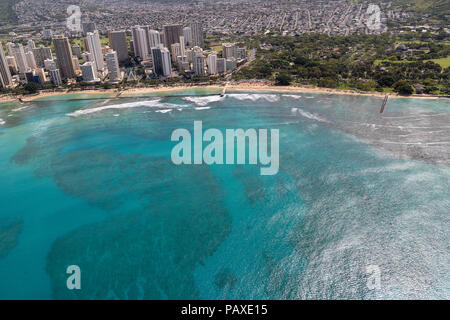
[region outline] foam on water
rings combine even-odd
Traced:
[[[17,108],[10,110],[13,112],[18,112],[29,108],[29,106],[24,106],[22,107]]]
[[[0,125],[3,125],[7,123],[2,119],[0,117]]]
[[[211,107],[196,107],[195,110],[204,110],[211,109]]]
[[[242,101],[248,100],[254,102],[260,100],[264,100],[270,102],[275,102],[279,101],[280,97],[279,95],[275,94],[229,94],[228,97]]]
[[[330,122],[326,120],[319,116],[320,115],[310,113],[305,111],[301,109],[298,109],[298,113],[302,116],[309,119],[325,123],[329,123]]]
[[[72,117],[76,117],[89,114],[100,112],[105,110],[122,109],[134,108],[147,107],[164,107],[165,105],[160,103],[160,99],[156,100],[133,102],[120,104],[116,104],[96,107],[94,108],[81,109],[71,113],[66,114]]]
[[[215,95],[213,96],[203,96],[205,97],[199,96],[194,96],[184,97],[183,100],[194,103],[195,104],[199,106],[205,106],[211,103],[217,102],[222,100],[225,98],[218,96],[220,95]]]
[[[161,110],[157,110],[154,112],[161,113],[167,113],[172,111],[174,109],[159,109]]]
[[[296,99],[301,99],[302,97],[301,95],[285,94],[282,96],[285,97]]]

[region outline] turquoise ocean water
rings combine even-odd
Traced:
[[[11,299],[365,299],[450,298],[450,187],[450,100],[391,99],[384,114],[378,114],[382,99],[371,97],[302,93],[233,92],[222,99],[212,90],[191,91],[116,99],[99,95],[65,95],[22,104],[11,102],[0,104],[0,299]],[[172,165],[170,154],[175,142],[170,141],[171,132],[179,127],[192,131],[194,120],[202,120],[204,129],[280,129],[280,169],[276,176],[261,176],[257,165]],[[70,291],[66,286],[68,265],[80,265],[82,289]],[[380,272],[380,287],[375,289],[367,285],[374,265]]]

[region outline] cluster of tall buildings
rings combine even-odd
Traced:
[[[65,79],[69,82],[77,81],[87,83],[97,83],[103,81],[120,82],[123,78],[120,66],[126,64],[130,67],[130,53],[136,63],[141,63],[146,71],[151,70],[151,78],[165,78],[173,76],[176,71],[183,74],[194,76],[217,75],[234,69],[240,60],[245,59],[245,48],[240,48],[232,43],[223,43],[222,48],[222,56],[217,52],[204,50],[205,44],[202,23],[194,22],[184,27],[180,24],[164,25],[161,31],[155,30],[147,26],[135,26],[131,28],[131,39],[129,39],[125,30],[108,30],[109,46],[102,46],[100,34],[94,23],[87,22],[82,24],[84,53],[80,44],[71,45],[68,38],[64,35],[54,35],[52,30],[46,29],[42,30],[42,38],[51,40],[54,48],[43,46],[36,47],[34,40],[29,40],[26,45],[8,42],[6,46],[7,56],[0,43],[0,80],[2,87],[9,88],[14,87],[14,82],[21,83],[33,81],[41,84],[50,83],[59,86]],[[136,79],[136,75],[132,74],[132,79]]]
[[[239,48],[234,44],[224,44],[222,57],[219,57],[217,52],[204,51],[204,35],[202,23],[194,22],[183,28],[180,24],[164,25],[162,31],[153,30],[146,26],[136,26],[132,28],[132,48],[135,56],[143,60],[151,59],[153,67],[153,74],[158,77],[167,77],[171,75],[172,71],[172,64],[176,65],[179,72],[190,73],[195,76],[215,75],[235,69],[239,60],[245,59],[246,55],[246,48]]]
[[[63,35],[55,35],[49,30],[44,30],[43,37],[51,36],[54,49],[54,55],[51,48],[43,46],[36,47],[33,40],[29,40],[26,46],[19,43],[14,43],[8,42],[6,45],[8,55],[5,56],[2,44],[1,46],[0,61],[0,82],[2,87],[9,88],[14,87],[13,74],[17,83],[34,82],[41,84],[51,83],[58,86],[66,79],[77,79],[82,82],[95,83],[107,78],[111,82],[119,82],[122,78],[119,66],[119,57],[123,60],[128,59],[128,50],[116,52],[112,49],[105,50],[101,45],[100,36],[98,31],[93,24],[83,25],[85,33],[84,41],[86,52],[82,53],[79,45],[71,46],[68,38]],[[80,65],[79,59],[83,59],[84,63]],[[126,39],[123,39],[126,44]]]

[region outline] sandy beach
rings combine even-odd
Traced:
[[[222,91],[225,85],[194,85],[192,86],[184,85],[178,86],[169,86],[147,87],[130,88],[119,91],[116,89],[98,89],[74,91],[42,91],[38,94],[21,96],[5,95],[0,96],[0,102],[4,102],[18,100],[19,98],[23,101],[31,101],[51,96],[55,96],[69,94],[94,94],[117,95],[120,93],[120,97],[131,97],[135,95],[140,95],[160,93],[188,90],[201,90],[208,89],[212,91],[217,90],[218,94]],[[367,92],[362,92],[350,90],[345,90],[322,88],[310,86],[277,86],[264,83],[254,82],[250,83],[227,84],[227,91],[261,91],[284,92],[307,93],[322,93],[348,95],[355,95],[381,97],[382,98],[387,95],[391,98],[408,98],[431,99],[445,99],[449,97],[441,96],[419,95],[404,96],[391,93]]]

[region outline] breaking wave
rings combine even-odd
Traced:
[[[194,103],[195,104],[199,106],[205,106],[209,104],[210,103],[217,102],[223,99],[223,97],[221,97],[218,95],[216,96],[207,96],[201,97],[203,96],[197,97],[184,97],[183,100]]]
[[[74,117],[95,113],[106,110],[121,109],[135,108],[142,107],[166,107],[168,106],[160,102],[160,100],[151,100],[149,101],[143,101],[127,103],[110,105],[103,106],[92,108],[78,110],[74,112],[66,114],[69,116]]]
[[[163,113],[167,113],[172,111],[172,109],[159,109],[161,110],[157,110],[154,112]]]
[[[279,101],[279,96],[275,94],[229,94],[228,96],[235,99],[242,101],[248,100],[253,101],[253,102],[261,99],[270,102],[275,102]]]
[[[7,123],[2,119],[0,117],[0,125],[3,125]]]
[[[22,107],[16,108],[11,110],[12,112],[16,112],[29,108],[29,106],[24,106]]]
[[[306,118],[320,122],[329,123],[327,120],[322,118],[316,114],[314,114],[301,110],[303,109],[298,109],[298,113],[302,116]]]
[[[300,99],[303,97],[300,95],[286,94],[282,96],[284,97],[296,99]]]

